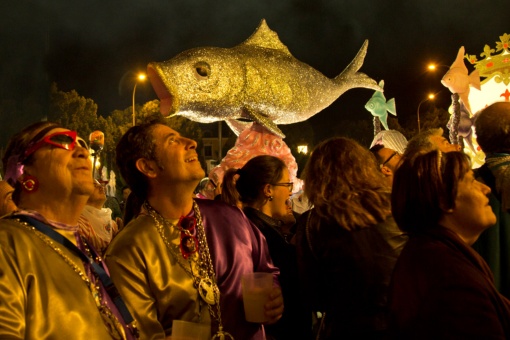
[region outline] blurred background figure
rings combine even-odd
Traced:
[[[503,295],[510,298],[510,102],[498,102],[487,107],[475,115],[475,126],[478,144],[486,155],[485,162],[481,167],[475,170],[475,177],[490,187],[492,191],[489,195],[490,204],[497,218],[495,225],[483,232],[479,239],[473,246],[490,266],[494,276],[496,286]]]
[[[370,146],[370,149],[376,145],[381,145],[389,149],[396,151],[402,155],[407,147],[408,142],[406,138],[403,134],[398,131],[394,130],[383,130],[376,134]]]
[[[378,162],[381,173],[385,176],[388,186],[391,188],[393,181],[393,177],[396,170],[400,162],[402,155],[398,151],[387,148],[383,145],[378,144],[378,145],[373,146],[370,150],[376,158]]]
[[[210,180],[208,177],[204,177],[198,184],[193,193],[196,198],[208,199],[209,197],[204,194],[204,192],[210,185]]]
[[[16,205],[13,200],[12,197],[12,193],[14,192],[14,188],[13,187],[9,185],[7,181],[0,181],[0,217],[10,213],[16,210]]]
[[[87,239],[98,252],[103,255],[108,245],[119,230],[118,222],[122,226],[122,221],[119,217],[116,222],[112,220],[112,212],[110,208],[104,208],[103,206],[106,200],[105,185],[94,179],[94,191],[87,201],[87,203],[82,212],[79,222],[79,233]]]
[[[392,270],[399,254],[407,238],[397,227],[391,216],[390,189],[373,155],[365,148],[352,139],[337,137],[320,143],[313,151],[304,170],[305,194],[313,205],[312,209],[301,216],[298,222],[297,245],[301,277],[305,286],[303,295],[308,301],[311,310],[323,313],[318,336],[322,339],[381,339],[387,334],[387,319],[388,315],[387,294]]]
[[[112,196],[106,195],[106,200],[103,206],[110,209],[112,213],[112,217],[114,220],[121,219],[122,219],[123,215],[123,213],[119,200],[116,196]],[[107,181],[101,181],[99,182],[103,184],[108,183]],[[106,190],[105,193],[106,194]]]
[[[129,186],[125,186],[121,188],[122,200],[120,203],[120,207],[123,214],[124,214],[126,202],[128,197],[131,192],[131,190]]]
[[[392,211],[399,228],[409,233],[409,240],[401,253],[393,274],[390,296],[390,305],[395,339],[510,339],[510,301],[500,294],[494,285],[491,271],[487,264],[471,247],[483,231],[495,224],[496,218],[490,206],[487,196],[491,188],[475,180],[468,157],[460,152],[449,152],[434,151],[403,160],[395,175],[392,196]]]
[[[407,146],[407,138],[399,132],[395,130],[383,130],[376,135],[371,143],[370,150],[376,158],[380,166],[380,170],[385,176],[390,187],[392,185],[394,173]]]
[[[283,295],[285,308],[282,317],[276,324],[265,327],[269,339],[308,339],[311,335],[311,313],[308,313],[300,296],[300,288],[295,246],[291,242],[294,232],[295,219],[290,204],[290,197],[292,193],[293,185],[289,178],[289,172],[284,162],[275,156],[262,155],[251,159],[240,169],[230,169],[224,174],[223,181],[222,200],[228,200],[233,205],[242,203],[244,213],[262,233],[265,236],[273,263],[280,269],[280,283]]]
[[[452,144],[443,136],[444,130],[441,128],[434,128],[432,129],[425,130],[411,138],[408,143],[405,151],[402,157],[411,157],[421,153],[425,153],[434,150],[439,150],[443,152],[461,151],[461,146],[457,144]]]

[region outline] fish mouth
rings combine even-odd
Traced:
[[[160,100],[160,111],[163,116],[167,117],[171,115],[176,112],[176,102],[175,97],[171,93],[163,80],[162,76],[163,72],[160,67],[160,66],[154,63],[148,64],[147,74],[153,88],[157,95]]]

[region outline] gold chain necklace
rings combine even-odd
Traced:
[[[126,336],[122,325],[107,305],[102,303],[102,295],[99,287],[89,279],[88,275],[83,272],[76,263],[75,263],[48,237],[39,231],[33,226],[26,222],[17,219],[15,220],[29,230],[34,232],[39,238],[62,258],[66,264],[70,266],[79,276],[86,285],[91,293],[99,312],[108,331],[114,340],[126,340]],[[88,257],[91,257],[90,251],[85,240],[82,237]],[[97,277],[95,281],[97,282]]]
[[[211,338],[221,340],[226,339],[230,339],[234,340],[233,336],[227,332],[223,331],[220,303],[220,292],[216,282],[216,277],[203,225],[200,211],[196,202],[193,200],[193,208],[196,220],[197,237],[199,245],[198,254],[189,257],[186,264],[183,255],[175,249],[178,246],[170,242],[164,233],[164,228],[170,226],[177,227],[170,223],[162,216],[146,201],[144,205],[155,223],[156,228],[167,248],[187,274],[191,276],[194,285],[203,301],[207,303],[208,309],[211,316],[218,324],[218,332]],[[198,275],[194,274],[192,263],[195,261],[198,269]],[[216,311],[211,307],[216,306]]]

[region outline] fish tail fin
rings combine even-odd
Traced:
[[[354,58],[351,62],[342,72],[342,73],[335,78],[336,79],[342,76],[342,74],[356,73],[361,67],[364,61],[364,59],[367,53],[368,44],[368,40],[365,40],[362,46]]]
[[[362,87],[371,89],[383,92],[383,88],[378,85],[376,81],[369,77],[365,74],[357,71],[361,68],[364,61],[367,51],[368,44],[368,40],[365,40],[362,46],[355,57],[347,67],[337,76],[333,80],[335,83],[344,87],[347,85],[348,89],[356,87]]]
[[[474,70],[469,76],[469,82],[471,85],[473,87],[479,90],[481,90],[481,86],[479,72],[478,70]]]
[[[393,98],[386,102],[386,107],[387,111],[396,116],[396,108],[395,99]]]

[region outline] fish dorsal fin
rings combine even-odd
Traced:
[[[292,56],[290,52],[286,46],[281,42],[276,32],[272,31],[268,26],[264,18],[262,20],[255,32],[245,41],[238,46],[253,46],[271,49],[277,50],[286,54]]]
[[[455,68],[459,68],[463,70],[465,70],[465,71],[467,75],[467,68],[465,65],[464,60],[463,62],[465,51],[464,46],[461,46],[459,49],[457,56],[455,60],[450,67],[450,70]]]

